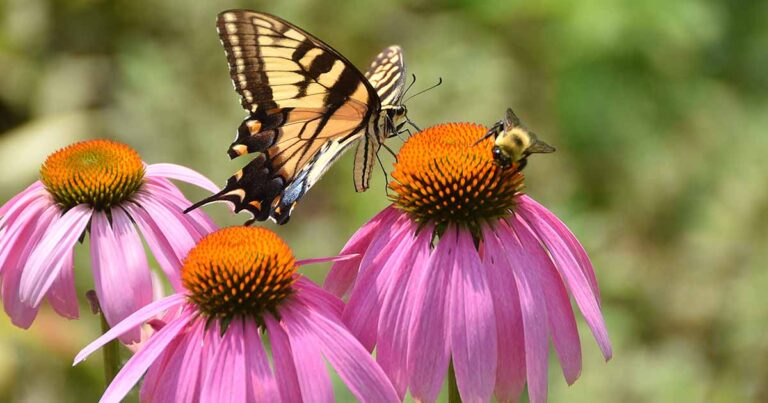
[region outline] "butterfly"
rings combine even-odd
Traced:
[[[279,17],[248,10],[230,10],[218,14],[217,29],[226,54],[233,84],[248,115],[239,127],[234,141],[227,152],[232,159],[246,154],[259,153],[246,166],[230,177],[221,191],[191,206],[188,211],[217,200],[233,203],[235,212],[245,210],[253,214],[253,220],[263,221],[270,218],[281,224],[287,222],[296,203],[322,176],[341,154],[357,142],[354,164],[354,182],[356,191],[366,191],[377,152],[385,140],[398,134],[407,120],[407,111],[402,102],[405,84],[405,65],[400,46],[391,46],[383,50],[374,60],[364,75],[350,61],[321,40]]]

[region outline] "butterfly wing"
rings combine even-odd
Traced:
[[[405,86],[405,64],[402,50],[400,46],[394,45],[386,48],[381,52],[377,56],[371,64],[365,75],[369,82],[375,89],[383,107],[390,106],[399,106],[401,103]]]
[[[279,223],[286,222],[294,205],[349,146],[361,137],[366,137],[371,121],[377,117],[380,104],[377,94],[362,74],[345,58],[325,43],[303,30],[275,16],[246,10],[230,10],[219,14],[217,28],[226,53],[231,77],[244,109],[250,114],[239,127],[236,138],[228,152],[231,158],[251,153],[260,154],[230,178],[222,191],[196,204],[192,208],[214,201],[227,201],[234,204],[236,212],[247,210],[259,221],[272,217]]]
[[[401,104],[405,86],[405,65],[401,46],[394,45],[386,48],[377,55],[364,75],[376,91],[381,103],[383,112],[390,107],[397,106]],[[385,122],[377,122],[379,128],[382,133],[378,136],[369,136],[359,142],[356,151],[354,171],[355,187],[358,192],[363,191],[369,187],[369,180],[374,164],[374,159],[383,141],[392,133],[385,132],[391,127],[395,127],[394,122]],[[382,118],[386,119],[385,114],[381,114]]]

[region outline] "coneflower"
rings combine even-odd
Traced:
[[[376,359],[393,382],[402,399],[408,390],[417,401],[435,401],[452,361],[460,397],[464,402],[489,401],[493,394],[500,401],[517,401],[526,381],[531,402],[546,402],[547,390],[548,342],[551,337],[568,384],[575,382],[581,371],[581,346],[568,294],[574,298],[607,361],[613,354],[600,308],[598,287],[590,261],[578,240],[556,216],[522,192],[524,176],[515,165],[505,169],[493,164],[491,139],[475,144],[488,129],[475,124],[442,124],[415,134],[401,147],[389,187],[394,193],[391,204],[353,235],[341,254],[361,254],[361,258],[335,264],[324,286],[339,296],[350,294],[343,316],[348,327],[369,351],[376,349]]]
[[[153,300],[153,290],[150,270],[139,233],[141,233],[171,283],[179,286],[178,262],[196,241],[217,228],[202,211],[186,215],[181,212],[191,204],[168,179],[180,180],[216,192],[216,186],[206,178],[187,168],[171,164],[145,164],[136,151],[124,144],[106,140],[91,140],[70,145],[50,155],[41,167],[39,179],[0,208],[0,276],[4,309],[15,325],[28,329],[36,316],[43,299],[47,298],[54,310],[62,316],[75,319],[79,315],[73,272],[73,255],[76,242],[89,240],[95,290],[107,322],[112,326]],[[128,343],[139,341],[141,332],[137,328],[124,334],[120,341]]]

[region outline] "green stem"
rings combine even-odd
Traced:
[[[462,403],[458,388],[454,367],[452,361],[449,366],[448,383],[448,399],[449,403]]]
[[[102,347],[103,354],[104,374],[107,387],[115,377],[119,369],[120,360],[119,357],[119,340],[114,339]],[[101,326],[103,335],[105,333],[111,328],[107,322],[103,313],[100,313]]]

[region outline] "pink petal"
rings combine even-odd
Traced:
[[[130,221],[121,209],[112,209],[112,226],[104,212],[95,212],[92,219],[91,230],[91,254],[95,288],[102,311],[110,325],[115,325],[129,315],[152,301],[152,284],[150,272],[144,253],[143,246]],[[128,344],[140,341],[140,328],[137,327],[119,337],[122,342]]]
[[[32,251],[26,267],[21,276],[19,295],[22,302],[34,307],[38,306],[49,289],[58,276],[62,266],[59,262],[71,250],[84,231],[91,216],[91,211],[89,207],[84,205],[77,205],[68,211],[50,227],[36,248]]]
[[[182,330],[177,337],[172,340],[165,348],[161,354],[148,368],[140,387],[139,391],[140,401],[155,402],[172,402],[176,400],[175,395],[177,382],[173,382],[173,377],[162,376],[169,370],[169,363],[175,358],[181,355],[180,350],[187,346],[185,343],[188,333]],[[131,350],[134,354],[142,349]],[[193,322],[189,327],[195,326]]]
[[[206,368],[206,376],[204,380],[200,397],[201,402],[241,403],[246,401],[246,372],[244,336],[244,329],[242,321],[233,320],[223,335],[220,347]]]
[[[415,399],[431,402],[436,399],[447,372],[450,356],[449,333],[450,324],[449,311],[449,301],[447,296],[450,292],[451,276],[457,263],[455,257],[458,239],[458,230],[450,226],[441,238],[429,259],[428,266],[418,277],[408,351],[408,366],[411,394]]]
[[[163,191],[154,194],[147,192],[143,192],[135,198],[149,210],[153,208],[158,209],[157,213],[168,219],[174,219],[177,224],[197,242],[204,236],[218,229],[209,218],[205,223],[200,223],[195,220],[190,220],[191,216],[183,213],[186,203],[174,203],[172,198],[168,197],[168,192]],[[146,207],[146,204],[151,201],[151,205]]]
[[[530,268],[539,274],[547,305],[548,320],[554,345],[560,359],[566,381],[571,384],[577,379],[581,371],[581,347],[576,323],[567,291],[554,265],[544,250],[538,246],[538,241],[525,224],[518,217],[509,220],[523,245],[534,245],[527,251],[536,265]]]
[[[162,203],[167,209],[178,212],[178,215],[183,222],[187,223],[189,228],[193,228],[200,235],[206,235],[218,229],[215,223],[200,209],[196,209],[188,213],[184,213],[184,210],[192,204],[174,185],[169,182],[165,185],[158,179],[150,179],[145,182],[143,194],[147,197],[150,197]]]
[[[409,250],[399,261],[392,262],[394,274],[388,293],[384,297],[380,314],[377,335],[376,360],[391,380],[401,399],[405,396],[408,384],[407,365],[408,339],[415,296],[417,287],[417,280],[428,264],[434,226],[429,225],[419,231]]]
[[[0,228],[12,222],[14,217],[18,215],[22,211],[31,203],[36,200],[47,195],[47,192],[40,181],[36,181],[31,185],[21,192],[14,196],[7,202],[0,207]]]
[[[46,223],[50,225],[50,221],[59,216],[60,212],[58,207],[52,205],[49,201],[44,198],[39,198],[27,204],[24,209],[17,211],[7,223],[8,224],[0,235],[0,273],[11,267],[23,268],[28,258],[29,253],[37,244],[47,228],[44,228],[34,239],[30,239],[32,232],[37,230],[38,224],[42,215],[48,217]]]
[[[377,235],[366,252],[360,264],[359,274],[348,303],[343,314],[344,323],[365,348],[372,351],[376,341],[377,322],[384,292],[384,288],[379,278],[386,279],[381,270],[391,267],[391,263],[397,260],[402,254],[406,252],[413,236],[415,224],[411,224],[407,217],[402,216],[400,220],[394,224],[391,231],[382,232]]]
[[[535,233],[539,241],[545,245],[566,283],[594,336],[606,360],[609,360],[612,355],[611,345],[599,305],[583,272],[579,269],[579,265],[556,229],[537,215],[522,207],[517,214],[526,222]]]
[[[167,163],[159,163],[146,166],[145,177],[159,177],[173,179],[192,184],[207,190],[213,193],[218,193],[219,189],[214,183],[204,176],[191,169],[179,165]]]
[[[296,261],[296,264],[300,266],[319,263],[332,262],[340,262],[352,260],[357,260],[363,256],[360,254],[347,254],[343,255],[318,258],[305,259]]]
[[[496,235],[500,238],[507,260],[513,271],[520,300],[524,330],[526,357],[526,364],[529,396],[531,403],[546,402],[547,396],[548,340],[546,302],[538,274],[532,271],[530,267],[535,267],[535,263],[527,252],[531,245],[522,245],[512,229],[502,223],[495,228]]]
[[[492,297],[471,233],[461,230],[458,235],[458,243],[455,255],[458,262],[453,266],[452,283],[450,289],[450,313],[451,317],[450,342],[458,388],[463,402],[489,402],[493,392],[497,363],[497,334]]]
[[[70,319],[77,319],[79,316],[79,306],[77,296],[77,291],[75,285],[73,265],[73,253],[69,252],[61,261],[62,267],[59,272],[59,276],[52,285],[48,294],[48,300],[54,310],[60,315]]]
[[[154,302],[147,305],[130,315],[126,319],[114,326],[108,331],[80,351],[75,358],[73,365],[75,365],[82,361],[88,356],[95,351],[122,334],[138,326],[162,312],[183,304],[186,300],[186,295],[182,294],[174,294],[163,299]],[[185,313],[180,315],[176,319],[190,315]],[[160,331],[164,330],[169,325],[165,325]]]
[[[165,350],[168,345],[172,342],[194,317],[193,315],[185,315],[175,320],[164,327],[147,341],[142,349],[129,359],[105,391],[99,403],[118,403],[125,397],[153,363]],[[174,374],[167,374],[167,376],[174,376]]]
[[[297,292],[306,297],[304,300],[311,308],[331,318],[337,318],[341,321],[344,305],[342,300],[325,290],[319,287],[315,283],[300,275],[294,286]]]
[[[11,319],[14,325],[26,329],[33,323],[40,306],[31,306],[20,301],[19,294],[19,287],[21,276],[29,256],[55,220],[59,220],[60,212],[58,206],[50,205],[42,211],[31,207],[27,209],[21,219],[11,224],[7,236],[12,240],[5,244],[11,253],[6,255],[1,251],[0,265],[4,268],[2,275],[2,298],[5,311]],[[40,200],[41,203],[46,204],[45,200]]]
[[[179,291],[183,290],[179,271],[182,265],[182,261],[191,246],[176,243],[172,245],[166,238],[164,234],[146,210],[139,206],[129,202],[122,205],[125,211],[133,218],[159,265],[175,290]],[[179,252],[175,251],[175,247],[185,249],[183,257],[178,256]],[[189,236],[184,242],[194,242]]]
[[[520,206],[531,211],[532,214],[537,214],[550,224],[559,234],[568,245],[571,252],[579,262],[579,266],[584,273],[588,280],[591,288],[596,297],[599,305],[600,301],[600,294],[594,270],[590,260],[584,248],[574,235],[562,221],[546,208],[527,195],[520,196]]]
[[[354,234],[340,252],[339,255],[350,254],[364,254],[369,247],[374,236],[390,226],[402,214],[390,205],[375,216]],[[359,266],[358,261],[353,260],[334,264],[324,282],[324,287],[332,293],[340,297],[345,295],[356,280]]]
[[[491,228],[486,226],[483,230],[483,268],[486,272],[493,300],[493,304],[496,317],[498,352],[495,392],[496,397],[499,402],[517,402],[525,384],[526,378],[524,333],[520,305],[520,301],[513,272],[504,255],[504,248]]]
[[[270,367],[269,359],[263,345],[261,336],[256,324],[252,321],[246,321],[245,326],[246,358],[246,366],[249,377],[247,381],[248,387],[246,401],[253,402],[266,402],[279,401],[280,397],[275,378]]]
[[[300,402],[302,397],[296,370],[293,361],[293,353],[290,345],[289,338],[282,325],[275,320],[271,315],[264,315],[264,318],[272,351],[273,363],[275,370],[275,378],[278,379],[277,386],[282,402]]]
[[[179,254],[183,252],[182,259],[191,248],[188,243],[192,241],[192,246],[205,235],[199,232],[195,226],[189,222],[181,210],[177,207],[167,205],[163,200],[143,194],[136,198],[138,203],[143,206],[172,245],[176,245],[173,249]],[[178,238],[182,238],[178,241],[174,241]]]
[[[301,328],[303,332],[309,333],[317,346],[353,394],[360,400],[376,402],[396,402],[400,401],[388,378],[367,352],[340,323],[335,323],[327,318],[314,312],[299,304],[293,304],[284,308],[292,313],[284,318],[290,329]]]
[[[331,380],[321,353],[312,331],[301,325],[301,318],[296,316],[291,309],[281,309],[282,322],[290,342],[292,356],[303,401],[312,402],[333,402],[334,398]]]

